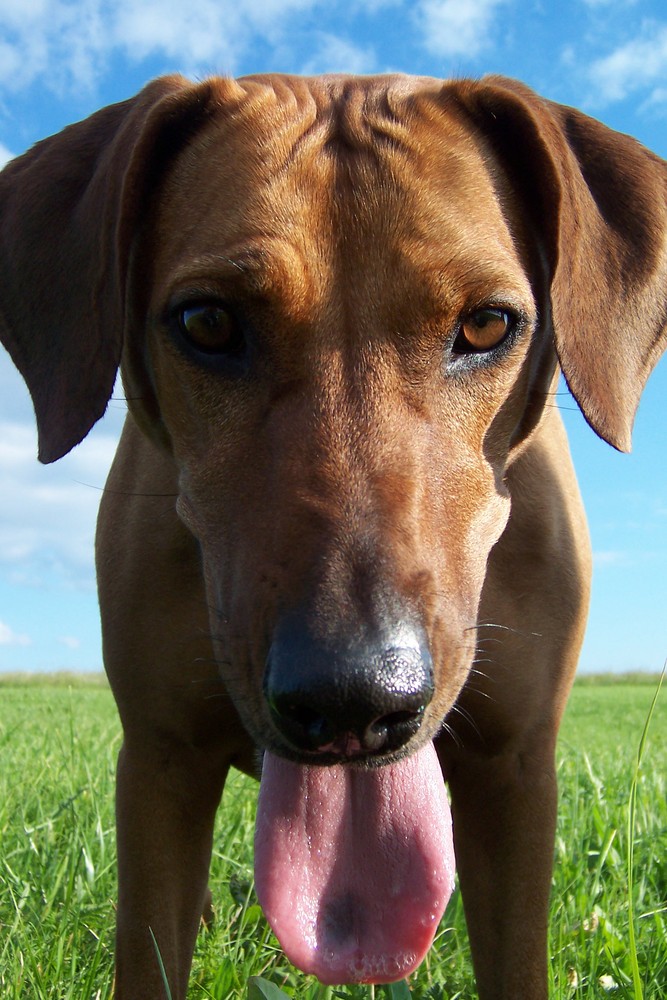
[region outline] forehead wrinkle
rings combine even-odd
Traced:
[[[406,153],[417,150],[417,139],[410,125],[416,114],[407,94],[400,86],[386,86],[385,80],[360,86],[360,81],[334,77],[314,81],[274,80],[251,80],[247,99],[240,102],[228,120],[231,125],[244,133],[256,135],[258,130],[266,136],[266,143],[262,143],[262,162],[271,172],[280,173],[301,165],[313,166],[314,161],[320,160],[320,168],[327,162],[352,154],[361,154],[375,161],[384,160],[387,152]]]
[[[517,266],[512,236],[493,198],[493,189],[481,150],[470,133],[431,92],[417,96],[399,85],[361,86],[336,78],[312,91],[298,83],[297,94],[285,83],[247,82],[248,91],[229,114],[208,129],[188,166],[188,209],[192,215],[191,193],[203,161],[208,179],[211,159],[215,154],[215,180],[202,185],[224,209],[212,229],[207,197],[201,199],[194,218],[208,243],[215,239],[220,252],[197,255],[190,274],[201,265],[202,275],[214,281],[217,272],[251,295],[284,300],[289,312],[321,302],[333,279],[351,292],[364,286],[374,302],[395,262],[396,248],[406,246],[406,264],[417,262],[416,281],[424,264],[437,276],[461,274],[466,285],[478,287],[488,281],[474,278],[479,260],[490,257],[511,274]],[[186,242],[195,249],[192,226]]]

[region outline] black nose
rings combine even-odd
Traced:
[[[265,693],[275,727],[293,749],[324,755],[353,757],[396,751],[419,730],[424,712],[433,695],[433,676],[431,659],[424,636],[412,626],[396,626],[371,639],[349,642],[314,640],[302,618],[295,615],[284,620],[278,628],[269,653],[265,677]]]

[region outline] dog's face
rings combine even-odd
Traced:
[[[360,87],[349,95],[333,81],[299,105],[288,92],[255,91],[202,130],[173,164],[135,253],[148,299],[137,295],[137,323],[147,323],[147,366],[180,475],[179,514],[201,543],[212,628],[225,680],[254,738],[283,753],[305,753],[310,745],[274,723],[267,701],[267,660],[280,642],[318,666],[296,683],[307,689],[317,671],[341,670],[340,660],[355,658],[355,671],[377,671],[378,647],[399,651],[409,673],[421,670],[426,693],[415,693],[422,739],[433,737],[465,678],[474,653],[477,610],[489,552],[506,525],[511,503],[503,482],[508,456],[523,437],[527,398],[543,398],[549,377],[535,361],[537,316],[534,236],[511,200],[499,166],[481,138],[435,101],[394,94],[392,108],[380,88]]]
[[[104,110],[12,162],[0,175],[3,340],[30,387],[38,421],[41,459],[53,462],[81,440],[105,409],[121,355],[128,397],[140,427],[175,457],[180,479],[180,514],[201,542],[213,633],[226,682],[254,738],[286,754],[388,754],[415,738],[433,735],[464,679],[473,655],[476,614],[489,553],[508,519],[505,468],[538,425],[555,370],[555,354],[588,421],[609,442],[628,449],[634,412],[644,383],[664,347],[667,279],[665,165],[628,138],[503,78],[449,83],[407,78],[264,78],[191,84],[175,76],[156,81],[130,101]],[[356,722],[326,716],[340,703],[366,706]]]

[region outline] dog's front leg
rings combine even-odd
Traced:
[[[508,526],[491,554],[480,611],[480,623],[476,636],[478,661],[448,721],[458,743],[441,738],[440,755],[451,792],[456,858],[471,944],[480,1000],[545,1000],[547,993],[547,934],[557,806],[555,755],[557,733],[575,670],[587,612],[590,551],[585,521],[563,431],[555,410],[550,410],[532,444],[508,472],[507,483],[512,495],[512,511]]]
[[[196,749],[166,742],[150,744],[126,739],[118,761],[117,810],[119,887],[116,958],[116,1000],[166,997],[158,952],[174,999],[185,998],[196,935],[207,900],[207,887],[215,813],[227,767],[211,760],[205,749]]]
[[[106,668],[123,724],[124,742],[119,756],[117,790],[117,837],[119,861],[116,1000],[157,1000],[166,996],[158,956],[159,949],[173,999],[184,998],[195,939],[205,901],[215,813],[230,762],[241,763],[244,735],[219,676],[211,644],[208,611],[197,544],[175,515],[176,484],[174,468],[152,447],[129,417],[101,504],[97,538],[98,579]]]
[[[459,754],[449,772],[456,857],[480,1000],[547,1000],[547,935],[556,815],[557,795],[553,752],[538,741],[517,753],[504,753],[494,757]]]

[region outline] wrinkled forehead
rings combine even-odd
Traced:
[[[267,270],[280,258],[290,258],[294,266],[329,273],[336,260],[355,272],[372,254],[373,260],[406,258],[420,268],[441,268],[445,258],[451,268],[469,269],[471,255],[502,265],[516,262],[515,245],[498,197],[499,180],[484,140],[459,112],[455,100],[435,81],[394,78],[249,78],[227,86],[217,112],[181,153],[166,181],[161,202],[161,231],[169,233],[169,245],[162,249],[175,262],[197,253],[223,253],[229,262],[258,271],[261,257]]]

